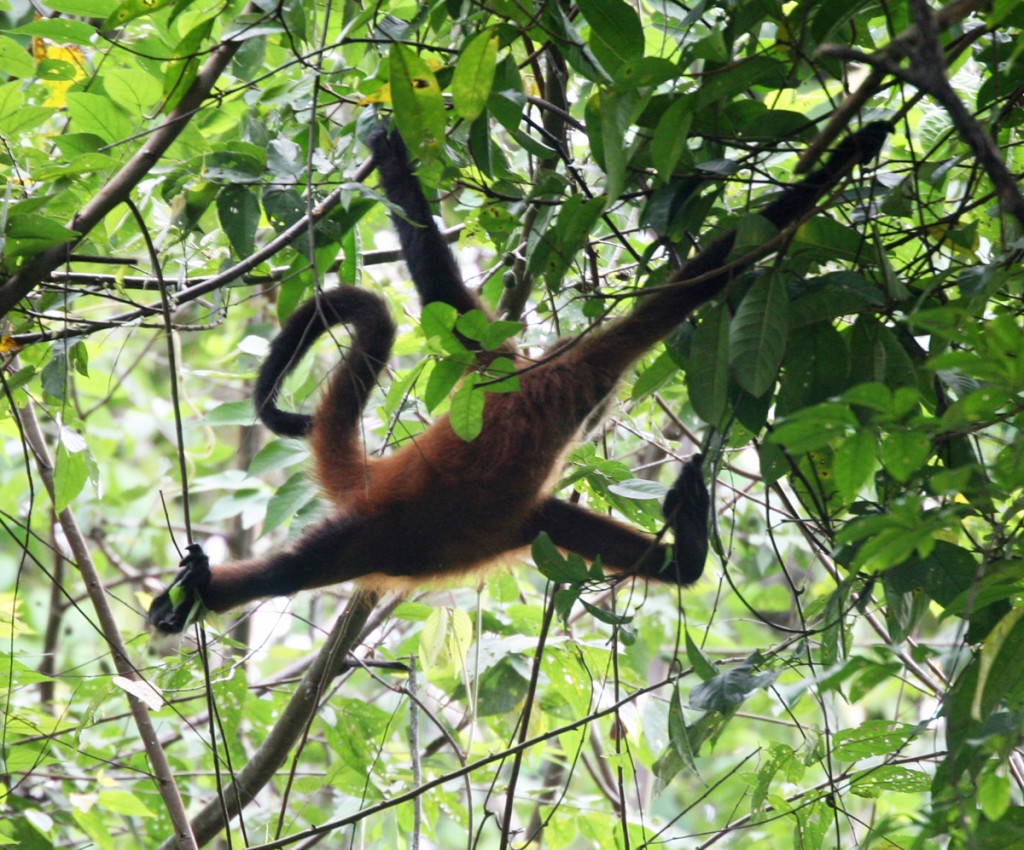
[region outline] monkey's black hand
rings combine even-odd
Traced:
[[[675,535],[674,560],[661,575],[665,579],[674,579],[677,583],[685,585],[695,582],[702,574],[708,550],[708,517],[710,498],[701,474],[702,455],[696,454],[685,463],[679,476],[665,497],[663,504],[663,514],[672,527]]]
[[[168,633],[179,633],[184,629],[197,603],[201,605],[203,593],[209,585],[211,575],[209,559],[199,544],[194,543],[187,546],[187,553],[180,563],[180,571],[168,588],[153,601],[148,613],[148,621],[160,631]]]

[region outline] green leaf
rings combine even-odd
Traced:
[[[140,797],[127,791],[118,789],[106,789],[99,792],[97,804],[105,810],[132,817],[155,817],[157,813],[147,807]]]
[[[395,120],[403,138],[416,156],[440,150],[445,138],[445,110],[440,88],[434,74],[413,50],[401,44],[392,44],[390,52],[389,68],[392,100],[395,111]]]
[[[435,609],[430,606],[421,603],[405,601],[399,604],[391,614],[396,618],[406,620],[412,622],[422,622],[427,620],[431,615]]]
[[[855,259],[863,253],[865,244],[863,235],[855,228],[846,226],[828,216],[815,216],[800,226],[795,235],[792,251],[820,251],[823,258],[834,260],[841,259]]]
[[[307,461],[309,457],[309,451],[305,443],[292,439],[274,439],[263,446],[250,463],[248,473],[255,476],[287,468]]]
[[[717,673],[714,677],[695,686],[691,691],[690,704],[693,708],[724,713],[730,713],[736,710],[748,696],[756,690],[769,687],[778,677],[778,673],[770,671],[758,673],[749,665],[745,664],[724,672]]]
[[[57,448],[54,473],[54,511],[59,514],[80,494],[89,476],[86,454],[84,444],[75,451],[69,449],[63,438]]]
[[[901,765],[883,765],[867,770],[852,779],[851,789],[855,794],[875,800],[885,792],[918,793],[927,792],[931,785],[931,779],[927,773]]]
[[[615,69],[614,79],[616,88],[643,88],[657,86],[681,76],[682,72],[679,66],[675,62],[659,57],[643,57],[625,62]]]
[[[702,681],[709,681],[719,674],[719,670],[703,652],[700,648],[693,640],[688,629],[685,633],[685,642],[687,658]]]
[[[672,746],[689,769],[696,771],[695,753],[689,735],[689,730],[685,721],[685,715],[682,703],[682,696],[680,687],[678,685],[673,689],[669,707],[668,727],[670,746]],[[666,777],[660,777],[662,781],[666,781]]]
[[[599,621],[609,625],[618,626],[622,626],[626,625],[632,621],[632,616],[613,612],[606,609],[597,607],[581,598],[580,602],[584,609],[592,616]]]
[[[130,21],[171,5],[178,0],[124,0],[109,15],[104,22],[102,29],[112,29],[125,24]]]
[[[0,133],[11,135],[28,132],[42,124],[54,115],[55,110],[49,107],[24,106],[0,117]],[[67,136],[61,137],[62,145],[67,142]]]
[[[761,55],[738,61],[723,69],[718,73],[705,75],[703,82],[695,97],[695,112],[699,116],[702,111],[719,105],[724,101],[740,95],[755,85],[784,85],[789,71],[787,63]]]
[[[599,105],[600,109],[599,116],[604,168],[606,175],[606,196],[612,198],[619,198],[625,183],[629,148],[625,142],[630,134],[630,129],[638,102],[638,97],[635,92],[606,89],[600,93]]]
[[[132,135],[135,127],[124,112],[108,97],[87,92],[70,92],[66,95],[68,112],[75,132],[90,133],[99,137],[109,144],[120,141]]]
[[[517,363],[509,357],[498,357],[481,371],[481,382],[487,392],[498,393],[519,392],[520,386]]]
[[[67,178],[79,176],[101,171],[111,171],[120,165],[120,161],[114,157],[99,153],[85,153],[63,162],[59,161],[37,169],[34,174],[35,179],[42,181],[52,181],[62,178]],[[0,119],[0,132],[2,132],[3,119]]]
[[[796,334],[791,325],[789,333],[793,343],[787,346],[783,362],[783,371],[778,394],[779,413],[784,415],[842,394],[849,384],[849,357],[844,338],[829,322],[816,322],[802,326]]]
[[[275,493],[268,502],[266,516],[263,527],[264,533],[273,529],[292,519],[298,512],[312,501],[317,498],[317,490],[306,474],[302,473],[296,473],[287,480]]]
[[[780,275],[768,274],[759,277],[741,302],[729,329],[730,366],[738,384],[753,396],[761,397],[774,385],[785,352],[788,332],[788,301],[784,282]]]
[[[505,658],[481,676],[477,712],[478,716],[484,717],[498,715],[507,715],[515,710],[529,690],[529,680],[516,670],[512,659]]]
[[[932,445],[928,436],[918,431],[892,431],[885,435],[881,442],[881,461],[885,468],[897,481],[905,482],[924,465],[931,453]]]
[[[239,425],[248,426],[254,425],[257,419],[253,405],[251,401],[228,402],[223,403],[212,409],[206,415],[203,421],[207,424],[214,426]]]
[[[475,380],[476,376],[471,374],[467,376],[463,384],[452,397],[449,414],[452,428],[461,439],[468,442],[473,440],[481,433],[483,426],[483,414],[485,405],[486,391],[475,386]]]
[[[587,239],[591,229],[604,211],[607,198],[603,196],[587,200],[581,195],[574,195],[567,200],[560,211],[553,227],[543,230],[529,257],[528,270],[531,275],[543,275],[549,289],[557,291],[563,277],[574,262]]]
[[[721,304],[710,310],[703,311],[693,339],[690,355],[687,360],[686,383],[691,402],[698,415],[707,423],[716,424],[722,422],[727,410],[729,394],[730,331],[729,326],[729,316],[725,305]]]
[[[163,103],[164,111],[168,113],[176,107],[183,96],[190,90],[196,79],[200,65],[204,44],[210,36],[216,19],[212,17],[201,22],[185,34],[173,48],[175,61],[167,63],[163,83],[164,98]]]
[[[765,441],[759,447],[759,463],[762,476],[767,484],[773,484],[780,480],[791,471],[790,467],[783,452],[774,441]]]
[[[902,746],[915,735],[918,730],[915,726],[887,720],[869,720],[854,728],[840,730],[834,734],[833,755],[838,759],[852,763],[865,758],[890,755],[899,751]]]
[[[429,671],[435,667],[445,647],[446,637],[449,623],[450,609],[442,607],[434,609],[427,618],[420,633],[419,648],[419,662],[423,669]]]
[[[553,543],[547,533],[542,532],[533,542],[531,546],[531,555],[540,572],[552,582],[570,584],[588,581],[589,574],[586,565],[579,556],[574,557],[565,557]]]
[[[651,156],[653,164],[663,182],[669,181],[680,158],[687,149],[687,140],[693,115],[693,102],[684,96],[674,102],[664,113],[658,123],[651,144]]]
[[[645,397],[658,390],[676,375],[678,368],[676,361],[668,351],[661,351],[652,363],[639,371],[631,389],[630,396],[632,400],[637,400]]]
[[[982,812],[989,821],[996,822],[1006,814],[1012,802],[1012,792],[1009,778],[993,773],[984,775],[978,785],[978,798]]]
[[[107,16],[118,7],[118,0],[53,0],[53,2],[47,2],[47,7],[55,11],[62,12],[72,15],[97,18]]]
[[[248,257],[255,252],[255,237],[261,217],[261,213],[259,201],[252,189],[247,186],[239,184],[229,184],[221,187],[216,197],[216,205],[219,219],[235,254],[240,259]]]
[[[50,219],[34,214],[19,214],[9,218],[5,236],[4,255],[8,257],[32,256],[47,248],[77,240],[79,234]]]
[[[635,500],[662,500],[667,492],[667,488],[661,483],[645,479],[633,478],[610,484],[608,488],[610,492],[623,497]]]
[[[981,650],[977,685],[972,702],[971,715],[974,720],[984,721],[996,706],[1008,702],[1018,706],[1024,693],[1024,666],[1019,663],[1024,654],[1024,608],[1015,608],[1007,613],[991,632]]]
[[[495,75],[498,38],[489,30],[485,30],[474,37],[464,48],[459,58],[452,78],[451,87],[455,112],[462,118],[468,121],[474,121],[483,111],[489,98]]]
[[[455,328],[465,337],[480,342],[483,348],[488,351],[496,350],[507,340],[513,337],[521,331],[523,323],[516,321],[492,320],[483,310],[472,310],[466,313],[459,315],[455,323]]]
[[[843,440],[836,451],[833,464],[836,486],[847,505],[854,501],[863,486],[868,482],[878,465],[876,454],[876,442],[877,436],[872,430],[862,429]]]
[[[464,360],[467,364],[470,358],[468,350],[453,332],[460,317],[455,308],[448,304],[438,301],[426,304],[421,313],[420,322],[423,333],[432,349],[437,350]]]
[[[85,22],[63,18],[47,18],[29,23],[6,31],[10,33],[41,37],[59,43],[67,43],[90,47],[96,34],[96,29]]]
[[[35,73],[35,63],[30,55],[21,44],[12,39],[5,36],[0,36],[0,71],[5,75],[16,79],[31,78]]]
[[[621,0],[580,0],[578,7],[591,28],[591,37],[600,39],[605,49],[623,61],[640,58],[644,52],[644,32],[639,18],[634,8]]]
[[[287,188],[267,187],[262,194],[262,201],[267,217],[275,231],[279,233],[285,230],[304,216],[307,210],[307,206],[301,195],[293,188]]]
[[[123,109],[128,111],[135,118],[142,118],[145,112],[158,102],[162,95],[162,84],[160,80],[140,70],[115,69],[107,72],[103,77],[103,87],[109,97]]]
[[[423,400],[429,412],[433,412],[448,396],[465,373],[467,367],[465,363],[453,358],[443,358],[436,362],[430,374],[423,396]]]

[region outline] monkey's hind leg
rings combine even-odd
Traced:
[[[549,498],[540,503],[528,519],[524,529],[525,542],[531,541],[542,531],[547,533],[555,545],[593,560],[599,557],[607,571],[622,575],[638,575],[661,581],[685,585],[695,582],[702,574],[708,550],[708,515],[710,500],[700,472],[701,456],[697,455],[687,461],[663,502],[663,513],[676,536],[672,547],[621,522],[572,504]]]

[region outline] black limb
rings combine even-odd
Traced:
[[[856,165],[866,164],[877,156],[893,127],[890,122],[879,121],[869,123],[843,139],[828,156],[824,164],[805,178],[787,189],[759,213],[780,229],[808,214],[824,192],[828,191],[843,175]]]
[[[480,307],[475,297],[466,289],[454,257],[435,223],[430,205],[410,165],[408,151],[398,132],[381,127],[374,131],[368,141],[387,199],[402,211],[402,215],[392,212],[392,219],[400,240],[404,258],[423,305],[438,301],[449,304],[461,314]]]
[[[709,546],[708,529],[710,498],[701,473],[702,455],[696,454],[687,461],[663,502],[663,513],[667,522],[671,525],[675,536],[673,560],[665,570],[675,575],[661,575],[665,579],[673,578],[678,584],[690,584],[699,579],[703,572]]]
[[[161,632],[170,633],[179,633],[185,628],[196,605],[202,602],[202,593],[209,586],[211,575],[210,562],[200,544],[192,543],[187,548],[187,553],[180,563],[180,571],[171,584],[151,604],[147,617],[149,623]]]

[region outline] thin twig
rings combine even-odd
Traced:
[[[128,681],[148,686],[132,664],[106,597],[103,585],[82,532],[70,507],[66,507],[57,515],[75,559],[75,565],[81,574],[118,674]],[[197,840],[190,828],[183,801],[165,753],[159,742],[146,703],[127,689],[126,694],[134,721],[154,774],[154,778],[176,833],[164,843],[168,849],[176,847],[182,850],[198,850]],[[32,402],[28,402],[18,413],[25,437],[35,457],[37,469],[51,500],[56,504],[54,486],[54,466]]]
[[[73,218],[70,228],[78,233],[77,241],[86,235],[103,220],[106,215],[127,199],[141,180],[147,176],[210,96],[214,86],[244,41],[240,39],[223,41],[213,50],[188,90],[164,122],[142,145],[121,169]],[[66,261],[74,241],[40,252],[0,286],[0,319],[4,316],[48,275]],[[243,11],[242,15],[258,13],[259,8],[251,4]]]
[[[275,776],[288,757],[297,740],[306,732],[310,718],[315,716],[327,686],[344,667],[345,658],[363,634],[363,629],[379,598],[376,592],[360,589],[351,597],[345,610],[336,622],[313,663],[306,672],[270,733],[245,766],[237,774],[221,800],[211,801],[193,818],[192,828],[199,844],[206,844],[225,828],[224,811],[232,818],[245,806],[252,802],[261,788]],[[159,850],[172,850],[174,844],[167,840]]]

